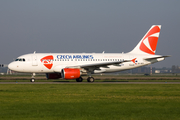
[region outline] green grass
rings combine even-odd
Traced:
[[[14,85],[6,84],[0,84],[0,120],[13,120],[41,120],[49,120],[53,119],[58,120],[69,120],[73,119],[84,120],[100,119],[98,120],[112,119],[116,120],[123,119],[141,120],[147,119],[152,120],[157,119],[159,120],[180,119],[180,84],[12,84]]]

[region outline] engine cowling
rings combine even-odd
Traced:
[[[64,68],[64,70],[63,68],[61,72],[62,78],[67,79],[75,79],[80,77],[81,76],[81,72],[80,69],[70,68]]]
[[[46,73],[46,78],[49,79],[57,79],[61,78],[61,73]]]

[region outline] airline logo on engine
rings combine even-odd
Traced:
[[[46,68],[51,69],[53,65],[53,56],[51,55],[47,56],[44,57],[40,60]]]
[[[57,55],[57,59],[93,59],[94,58],[93,55]]]

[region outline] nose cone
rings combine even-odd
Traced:
[[[11,62],[8,66],[9,69],[15,71],[16,71],[16,67],[17,67],[14,62]]]

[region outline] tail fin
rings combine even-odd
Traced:
[[[162,25],[153,25],[141,40],[137,45],[130,53],[139,54],[147,54],[154,55],[156,51],[156,48],[160,32],[161,26]]]

